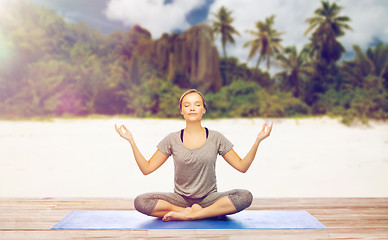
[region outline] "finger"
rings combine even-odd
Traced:
[[[272,130],[273,122],[272,122],[268,128],[268,130],[266,134],[268,136],[269,136]]]
[[[265,132],[265,129],[267,125],[268,124],[264,123],[262,129],[263,132]]]
[[[120,128],[116,126],[118,125],[115,124],[115,126],[116,132],[120,134]]]
[[[123,129],[123,125],[121,125],[118,129],[119,134],[122,136],[124,132]]]
[[[269,127],[269,131],[271,131],[273,126],[273,122],[272,121]]]
[[[265,123],[266,129],[265,128],[266,132],[267,134],[269,130],[269,126],[267,122]]]
[[[128,130],[123,124],[123,128],[126,130],[124,131],[128,131]]]
[[[122,124],[119,128],[119,130],[122,134],[123,130],[122,132],[123,126]]]

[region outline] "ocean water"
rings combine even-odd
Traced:
[[[160,140],[170,132],[177,131],[185,127],[184,120],[114,118],[86,119],[55,119],[51,121],[0,121],[0,197],[134,197],[141,193],[159,191],[173,191],[173,161],[172,156],[155,172],[147,176],[142,175],[135,162],[130,145],[115,132],[114,124],[125,124],[132,133],[141,152],[148,159],[153,155]],[[260,145],[255,159],[247,173],[240,173],[227,164],[220,155],[217,161],[217,178],[219,191],[241,188],[250,190],[256,198],[271,197],[388,197],[388,189],[385,185],[388,181],[388,123],[371,122],[369,126],[345,126],[334,119],[324,118],[290,119],[237,119],[203,120],[202,125],[221,132],[234,144],[234,150],[243,158],[249,151],[264,122],[274,121],[274,127],[270,137],[263,141]]]

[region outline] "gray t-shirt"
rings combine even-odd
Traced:
[[[190,198],[201,198],[217,190],[215,168],[216,164],[217,154],[223,155],[230,151],[233,147],[233,145],[225,136],[218,132],[213,130],[209,130],[209,134],[207,140],[201,147],[194,149],[187,148],[182,142],[180,136],[180,131],[171,133],[164,138],[157,146],[160,151],[167,156],[173,155],[175,170],[174,178],[175,186],[174,191],[177,193]]]

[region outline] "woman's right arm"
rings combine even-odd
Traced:
[[[151,158],[147,161],[141,153],[134,141],[132,134],[129,131],[124,125],[122,125],[118,128],[115,123],[115,128],[117,133],[122,137],[128,141],[131,145],[136,162],[139,167],[141,171],[144,175],[147,175],[151,173],[157,169],[167,160],[169,156],[167,156],[158,150],[157,150]]]

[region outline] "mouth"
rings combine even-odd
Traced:
[[[198,115],[195,113],[189,113],[189,115]]]

